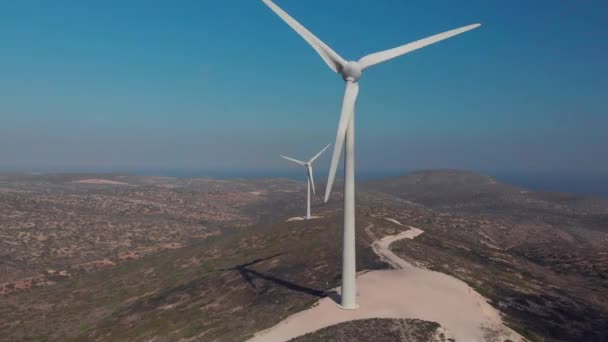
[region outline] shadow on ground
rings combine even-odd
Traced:
[[[237,271],[243,278],[253,289],[258,289],[255,283],[255,279],[259,279],[271,282],[277,285],[293,291],[301,292],[313,296],[320,298],[330,297],[334,301],[339,302],[340,298],[339,294],[335,291],[327,291],[315,289],[297,284],[277,277],[273,275],[263,273],[250,268],[254,265],[283,255],[285,253],[278,253],[271,256],[263,258],[259,258],[247,263],[230,268],[219,269],[218,272]]]

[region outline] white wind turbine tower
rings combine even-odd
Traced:
[[[311,219],[311,212],[310,208],[311,202],[311,196],[310,192],[312,187],[313,194],[316,194],[313,174],[312,163],[332,144],[329,144],[314,156],[307,162],[302,161],[292,158],[280,155],[281,157],[288,160],[305,167],[307,174],[307,206],[306,219]]]
[[[346,83],[346,87],[337,132],[325,196],[325,203],[329,198],[338,163],[345,139],[346,143],[344,165],[344,214],[343,261],[341,299],[341,307],[345,309],[354,309],[358,307],[356,303],[356,286],[355,282],[356,270],[355,247],[355,195],[354,172],[354,146],[355,124],[354,116],[355,102],[359,91],[358,81],[363,71],[370,67],[429,45],[476,28],[481,24],[473,24],[441,33],[404,45],[392,49],[370,54],[361,58],[357,61],[346,61],[329,47],[279,7],[269,0],[261,0],[279,16],[307,42],[314,48],[330,69],[341,75]]]

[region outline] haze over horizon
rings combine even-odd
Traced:
[[[258,1],[183,2],[178,5],[160,1],[76,3],[60,2],[37,4],[34,11],[28,1],[0,3],[0,40],[3,44],[0,60],[0,170],[115,170],[175,169],[241,170],[288,169],[279,153],[303,159],[334,139],[343,88],[340,79],[330,73],[313,50]],[[482,28],[416,52],[365,73],[357,109],[357,162],[359,169],[379,171],[454,168],[512,173],[599,176],[608,174],[608,142],[605,91],[608,87],[608,46],[607,5],[599,2],[577,3],[540,1],[533,4],[470,2],[457,4],[445,1],[420,4],[386,1],[369,6],[363,3],[341,0],[332,2],[280,0],[279,4],[347,59],[351,59],[474,22],[482,22]],[[324,173],[329,159],[326,155],[316,169]]]

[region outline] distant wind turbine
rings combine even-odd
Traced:
[[[372,66],[476,28],[481,24],[473,24],[441,33],[395,48],[367,55],[356,61],[346,61],[318,38],[270,0],[261,0],[314,48],[331,70],[341,75],[346,83],[346,87],[337,132],[325,195],[325,203],[329,198],[343,146],[346,139],[344,166],[344,215],[343,260],[341,300],[341,307],[345,309],[354,309],[358,307],[356,303],[356,285],[355,281],[356,273],[355,244],[355,195],[354,172],[354,158],[355,124],[354,116],[355,104],[359,88],[358,83],[363,71]]]
[[[307,176],[307,210],[306,219],[310,219],[311,217],[310,205],[311,201],[311,197],[310,192],[312,187],[313,194],[316,194],[313,174],[312,163],[332,144],[329,144],[325,147],[307,162],[302,161],[292,158],[280,155],[282,158],[286,159],[295,163],[303,166],[306,168]]]

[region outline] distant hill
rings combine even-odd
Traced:
[[[399,197],[433,207],[449,206],[457,203],[484,200],[491,198],[495,199],[500,196],[507,196],[520,193],[525,190],[501,182],[489,176],[462,170],[444,169],[440,170],[425,170],[413,172],[405,175],[366,182],[363,188],[392,194]]]
[[[469,171],[457,170],[423,170],[399,176],[365,182],[360,189],[367,191],[387,193],[412,202],[420,204],[433,209],[463,212],[479,215],[506,216],[511,218],[516,217],[527,220],[547,219],[552,224],[559,222],[573,226],[603,231],[607,231],[608,213],[608,199],[560,193],[534,191],[508,184],[489,176]]]

